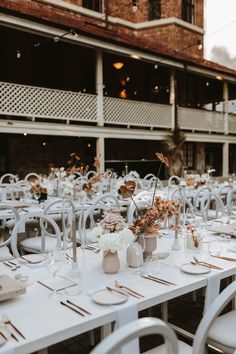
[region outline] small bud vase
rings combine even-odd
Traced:
[[[132,242],[127,248],[127,255],[126,253],[127,259],[126,258],[128,267],[135,268],[137,268],[143,264],[143,254],[141,246],[138,242]]]
[[[120,268],[120,263],[117,251],[113,252],[109,251],[104,251],[103,254],[103,258],[102,265],[103,271],[107,274],[114,274],[118,272]]]
[[[152,256],[152,252],[157,248],[157,235],[144,235],[145,242],[145,246],[143,256],[145,260],[148,256]]]

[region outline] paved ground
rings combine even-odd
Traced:
[[[193,301],[193,297],[192,294],[188,294],[175,299],[169,302],[169,321],[174,324],[179,326],[184,329],[193,333],[195,332],[202,315],[203,305],[203,290],[196,291],[196,301]],[[55,354],[59,352],[61,354],[69,354],[73,353],[82,354],[89,354],[92,348],[89,344],[89,334],[87,333],[82,335],[72,338],[66,341],[53,346],[49,348],[49,354]],[[156,346],[160,342],[160,338],[157,338],[157,336],[149,336],[142,339],[140,343],[141,353]],[[160,306],[152,307],[152,317],[160,317]],[[99,329],[95,329],[95,341],[97,344],[100,340],[100,333]],[[149,311],[143,311],[140,313],[140,317],[144,317],[149,316]],[[188,343],[191,343],[191,341],[185,339],[187,338],[179,337]],[[209,351],[209,354],[215,353],[217,352]]]

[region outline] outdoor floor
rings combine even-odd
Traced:
[[[203,289],[196,291],[196,301],[193,301],[193,294],[191,293],[185,295],[168,302],[169,316],[169,322],[170,322],[194,334],[202,316],[204,302]],[[55,354],[59,352],[61,354],[71,354],[69,353],[89,354],[93,347],[89,343],[89,334],[86,333],[57,344],[49,348],[49,354]],[[162,342],[157,336],[148,336],[141,339],[140,344],[141,353],[148,350]],[[150,311],[146,310],[141,312],[139,317],[145,317],[149,316],[161,318],[161,311],[160,306],[155,306]],[[100,339],[100,329],[95,329],[94,333],[95,337],[95,344],[99,343]],[[191,343],[191,341],[179,335],[179,339],[186,341],[187,343]],[[217,352],[209,350],[209,354],[215,353]],[[224,283],[223,287],[227,284],[228,283]]]

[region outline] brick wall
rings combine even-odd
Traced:
[[[202,35],[188,29],[175,25],[170,25],[160,26],[142,30],[134,31],[133,29],[119,25],[112,25],[110,24],[106,27],[103,20],[96,20],[92,19],[92,25],[88,24],[89,18],[71,11],[41,3],[39,0],[10,0],[1,0],[1,6],[10,9],[18,11],[31,16],[36,17],[79,30],[87,31],[93,34],[101,35],[108,38],[119,39],[119,35],[125,43],[135,44],[147,48],[158,50],[163,46],[169,50],[173,54],[185,47],[190,45],[198,40],[202,40]],[[144,22],[148,20],[148,0],[138,1],[138,11],[133,13],[131,5],[127,6],[127,0],[109,0],[109,12],[112,12],[120,8],[120,10],[112,14],[112,16],[119,17],[132,22]],[[173,0],[163,1],[161,6],[162,18],[175,17],[181,18],[182,4],[182,0]],[[198,0],[196,3],[196,23],[199,27],[203,25],[203,0]],[[192,47],[180,53],[188,56],[202,59],[203,52],[198,50],[196,46],[190,46]],[[64,0],[65,2],[81,6],[83,0]]]

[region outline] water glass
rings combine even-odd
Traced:
[[[149,274],[156,274],[160,272],[160,263],[159,259],[157,255],[154,255],[146,257],[145,264],[146,273]]]
[[[212,240],[214,241],[209,242],[209,248],[208,246],[209,252],[209,254],[213,256],[219,256],[221,252],[221,246],[219,241],[217,240]]]
[[[54,286],[54,288],[53,292],[49,294],[49,297],[54,298],[61,296],[61,294],[57,292],[56,287],[56,276],[61,268],[63,264],[63,259],[61,251],[55,250],[54,250],[47,252],[45,262],[46,266],[50,272],[51,273]]]
[[[65,284],[65,294],[69,296],[74,296],[79,295],[82,291],[83,287],[82,286],[82,281],[81,272],[79,269],[75,268],[73,268],[73,265],[69,265],[69,267],[67,270],[67,271],[64,276]]]

